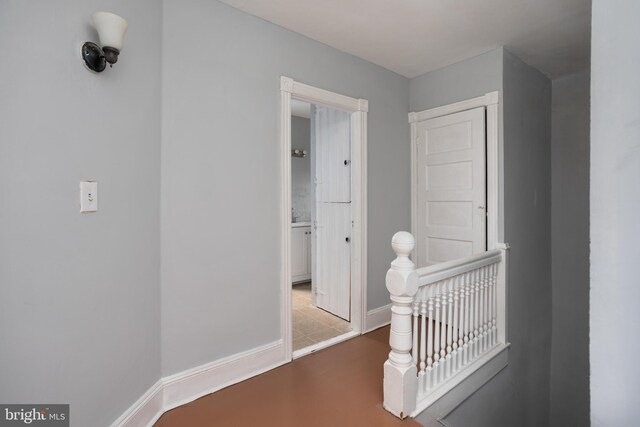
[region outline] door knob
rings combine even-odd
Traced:
[[[350,164],[350,160],[344,160],[344,165],[346,166]]]
[[[347,243],[350,242],[350,237],[346,237],[345,240]]]

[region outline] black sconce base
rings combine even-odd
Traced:
[[[85,64],[87,68],[93,71],[98,73],[103,71],[106,67],[106,60],[102,50],[97,44],[90,42],[85,42],[82,47],[82,57]]]

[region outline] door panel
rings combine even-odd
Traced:
[[[417,266],[421,267],[468,256],[486,250],[486,203],[485,114],[484,107],[419,122],[416,127],[417,135],[417,230],[415,230],[417,243]]]
[[[468,241],[449,239],[451,238],[444,239],[432,237],[427,237],[427,249],[430,255],[429,260],[431,264],[453,260],[466,257],[473,253],[472,243]]]
[[[318,202],[316,205],[317,225],[315,229],[315,263],[313,271],[315,284],[317,306],[346,320],[350,320],[350,261],[351,245],[350,241],[351,231],[351,220],[350,203],[330,203]]]
[[[350,114],[326,107],[315,106],[315,116],[313,121],[315,132],[314,142],[315,146],[315,164],[316,200],[324,202],[350,202],[350,186],[351,181],[350,172]]]
[[[314,305],[346,320],[350,319],[350,285],[351,243],[344,240],[351,237],[351,209],[350,117],[349,113],[316,105],[312,110],[312,137],[311,141],[312,161],[312,174],[315,184],[315,202],[312,212],[312,219],[314,224],[312,244],[312,287],[314,294]]]

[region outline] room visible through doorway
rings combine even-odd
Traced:
[[[292,314],[292,349],[294,354],[353,331],[350,324],[351,276],[351,232],[352,226],[351,203],[350,117],[349,113],[318,105],[292,100],[291,107],[291,247]]]
[[[280,153],[282,169],[281,190],[282,198],[281,223],[282,295],[281,328],[285,357],[290,360],[356,336],[366,330],[367,308],[366,293],[367,273],[367,122],[368,100],[350,97],[315,87],[281,76],[280,83],[281,115]],[[299,118],[307,119],[308,145],[297,139],[296,122],[305,122]],[[304,164],[309,178],[293,179]],[[294,333],[294,317],[307,327],[306,331],[297,326]],[[293,302],[295,290],[296,303],[307,304],[294,308]],[[340,334],[320,341],[334,332]],[[298,107],[303,107],[306,113],[300,113]],[[296,335],[296,350],[292,344]]]

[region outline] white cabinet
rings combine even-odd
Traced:
[[[292,228],[291,241],[291,268],[292,282],[306,281],[311,279],[311,226],[298,226],[294,225]]]

